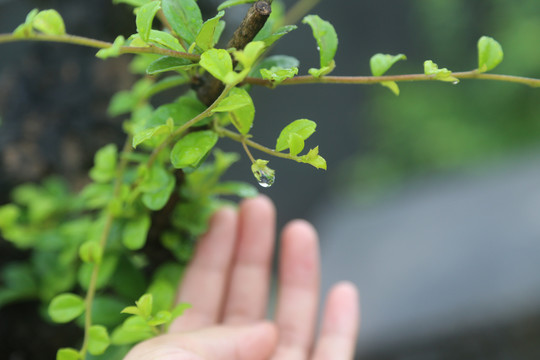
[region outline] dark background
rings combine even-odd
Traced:
[[[276,171],[276,183],[269,189],[260,189],[277,203],[280,225],[295,217],[314,219],[315,209],[319,214],[327,202],[344,197],[368,205],[390,198],[412,179],[429,179],[435,176],[453,176],[456,172],[495,162],[512,154],[537,148],[540,136],[538,91],[521,85],[465,81],[456,86],[439,83],[402,84],[399,98],[381,86],[307,85],[253,90],[257,113],[253,133],[258,142],[271,146],[282,128],[295,119],[306,118],[316,121],[319,127],[306,146],[318,146],[329,164],[327,173],[305,165],[272,158],[271,165]],[[104,61],[94,58],[95,50],[64,44],[17,43],[0,45],[0,205],[9,201],[9,189],[20,183],[40,180],[49,175],[58,174],[67,178],[75,190],[83,185],[95,151],[108,142],[122,143],[121,118],[110,119],[105,113],[111,95],[130,86],[136,79],[126,71],[128,56]],[[516,2],[423,0],[339,1],[321,1],[313,11],[334,24],[340,40],[334,75],[369,75],[369,57],[376,53],[407,54],[408,60],[395,66],[391,73],[422,73],[422,62],[427,59],[456,71],[476,68],[476,41],[483,34],[499,39],[505,50],[505,60],[496,72],[540,77],[540,4],[534,0]],[[399,342],[389,347],[384,341],[364,351],[363,359],[476,359],[487,358],[532,359],[539,332],[538,317],[532,316],[508,321],[488,329],[482,327],[414,342]],[[112,6],[109,0],[80,1],[76,0],[0,0],[0,32],[12,31],[32,8],[56,8],[63,16],[69,33],[111,41],[119,34],[127,36],[134,32],[134,22],[127,5]],[[25,308],[8,308],[0,312],[0,348],[21,346],[10,359],[40,358],[18,343],[26,341],[26,347],[39,348],[38,338],[51,345],[55,342],[44,333],[27,328],[23,313],[34,319],[30,304]],[[297,30],[285,37],[273,51],[297,57],[301,63],[300,73],[305,74],[309,68],[317,66],[318,56],[310,28],[302,24]],[[242,159],[226,177],[254,183],[247,159]],[[0,242],[0,262],[24,257],[4,242]],[[213,16],[217,2],[200,0],[206,17]],[[229,30],[241,19],[244,8],[227,15]],[[224,149],[242,152],[238,144],[223,139],[220,144]],[[18,313],[18,325],[5,315],[9,311]],[[64,346],[66,339],[56,339]],[[32,333],[33,340],[23,337]]]

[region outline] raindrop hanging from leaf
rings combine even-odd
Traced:
[[[267,166],[269,161],[259,159],[254,162],[251,167],[252,171],[260,186],[264,187],[268,187],[272,186],[275,181],[275,171]]]

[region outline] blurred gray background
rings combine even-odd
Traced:
[[[399,98],[382,86],[312,85],[253,90],[257,113],[253,133],[259,142],[272,147],[281,129],[295,119],[307,118],[318,122],[318,129],[305,146],[318,146],[329,164],[327,172],[276,158],[270,162],[276,173],[276,182],[270,189],[260,189],[277,203],[280,226],[292,218],[306,217],[320,230],[323,266],[323,291],[341,278],[357,282],[362,294],[362,328],[359,343],[360,359],[540,359],[540,90],[519,85],[479,81],[463,81],[456,86],[445,83],[402,84]],[[128,59],[98,60],[92,50],[64,44],[3,44],[0,48],[0,203],[8,201],[8,190],[16,184],[59,173],[68,178],[76,187],[83,183],[94,152],[104,143],[122,141],[119,118],[111,119],[104,114],[112,93],[127,88],[135,79],[124,72]],[[456,72],[476,68],[476,40],[483,35],[494,36],[505,49],[505,61],[493,72],[540,77],[540,2],[533,0],[513,2],[494,0],[326,1],[311,11],[334,24],[340,40],[334,75],[369,75],[369,59],[374,53],[406,54],[409,60],[396,64],[389,73],[420,73],[427,58]],[[127,6],[112,6],[109,0],[4,0],[0,2],[1,33],[13,30],[33,7],[59,9],[69,33],[112,41],[117,34],[130,35],[135,29]],[[272,52],[298,57],[301,75],[319,62],[310,27],[303,25],[282,40]],[[255,183],[245,158],[226,176]],[[198,0],[208,16],[213,16],[218,1]],[[241,19],[244,7],[227,14],[229,27]],[[221,144],[224,149],[241,152],[239,145],[225,140]],[[288,7],[295,1],[283,1]]]

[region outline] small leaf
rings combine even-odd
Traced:
[[[171,162],[175,168],[184,168],[190,166],[197,166],[199,163],[215,145],[218,139],[218,135],[213,131],[209,130],[199,131],[190,133],[181,138],[174,146],[170,155]]]
[[[105,183],[111,181],[116,176],[117,154],[117,150],[116,145],[111,144],[99,149],[94,158],[94,167],[90,170],[89,174],[92,180],[99,183]]]
[[[0,229],[7,229],[11,227],[16,223],[19,218],[21,214],[21,210],[17,205],[13,204],[8,204],[6,205],[0,206]]]
[[[88,333],[88,352],[93,355],[98,355],[103,354],[110,344],[109,334],[108,334],[107,330],[104,326],[98,325],[94,325],[89,328]]]
[[[169,124],[161,125],[154,127],[142,130],[134,134],[132,142],[132,146],[135,148],[140,144],[145,141],[151,139],[155,136],[163,134],[169,134],[174,130],[174,125],[171,118],[171,123]]]
[[[78,360],[81,358],[80,353],[76,349],[70,348],[62,348],[57,351],[56,360]]]
[[[186,59],[179,58],[167,56],[165,56],[156,60],[150,64],[146,70],[147,74],[153,75],[169,71],[185,70],[197,65]]]
[[[150,338],[155,335],[150,327],[142,317],[138,316],[132,316],[125,320],[123,324],[115,329],[112,334],[112,343],[116,345],[122,345],[135,343]]]
[[[426,75],[431,75],[434,79],[447,82],[451,82],[455,84],[459,83],[459,79],[452,76],[452,72],[446,68],[439,69],[437,64],[430,60],[424,61],[424,71]]]
[[[137,31],[143,41],[148,42],[152,26],[153,21],[156,14],[160,9],[161,5],[159,1],[152,1],[138,8],[136,15],[136,21]]]
[[[135,7],[140,7],[153,0],[113,0],[113,4],[124,3],[131,5]]]
[[[501,45],[497,41],[490,37],[482,36],[478,42],[478,72],[485,72],[491,70],[501,63],[503,59],[504,55]]]
[[[259,0],[228,0],[219,5],[218,10],[219,11],[220,11],[226,8],[243,4],[250,3],[254,3],[258,1]]]
[[[305,145],[304,140],[299,134],[295,133],[291,133],[289,136],[288,141],[288,146],[290,150],[290,154],[291,156],[295,156],[302,151]]]
[[[77,295],[69,293],[66,293],[55,296],[52,300],[48,308],[48,313],[51,318],[54,322],[61,323],[66,323],[74,319],[83,313],[85,308],[84,299]]]
[[[332,72],[335,68],[335,63],[333,60],[329,66],[326,66],[319,69],[315,68],[310,68],[308,71],[309,74],[316,78],[319,78],[328,74]]]
[[[140,312],[140,316],[141,316],[145,319],[151,316],[153,308],[153,296],[150,294],[144,294],[136,301],[136,305]]]
[[[212,18],[207,20],[202,26],[196,38],[196,44],[204,51],[208,50],[214,46],[215,33],[218,26],[221,18],[226,14],[221,10],[216,16]]]
[[[396,82],[394,81],[385,81],[380,83],[383,86],[388,88],[397,96],[399,96],[400,92],[400,90]]]
[[[128,306],[121,310],[121,313],[123,313],[135,315],[141,315],[141,313],[139,309],[135,306]]]
[[[173,319],[174,319],[182,315],[183,315],[184,311],[192,307],[190,304],[186,303],[181,303],[177,305],[176,305],[171,312],[172,318]]]
[[[13,36],[16,38],[24,38],[32,36],[34,33],[32,24],[35,17],[39,12],[39,10],[35,8],[28,13],[26,17],[25,23],[22,24],[17,27],[13,32]]]
[[[148,325],[153,326],[158,326],[167,323],[171,321],[172,317],[171,313],[169,311],[161,310],[155,315],[151,317],[148,321]]]
[[[331,23],[322,19],[316,15],[309,15],[304,18],[302,22],[311,26],[313,33],[318,45],[320,53],[320,67],[323,68],[331,65],[334,59],[338,45],[338,38],[335,30]]]
[[[296,67],[286,69],[278,67],[273,67],[269,69],[261,69],[260,72],[263,79],[269,80],[275,83],[275,84],[279,84],[285,80],[293,77],[298,74],[298,68]]]
[[[131,220],[130,220],[125,224],[122,235],[122,242],[127,249],[134,250],[138,250],[144,247],[149,229],[151,224],[151,220],[149,215],[144,215]]]
[[[310,120],[304,119],[300,119],[294,121],[285,127],[281,132],[277,140],[276,145],[276,151],[282,151],[289,148],[289,136],[294,133],[298,135],[302,140],[305,140],[311,136],[315,132],[316,128],[316,123]]]
[[[83,243],[79,249],[79,255],[82,260],[87,263],[100,263],[102,257],[103,251],[101,247],[98,242],[94,241],[87,241]]]
[[[32,24],[36,30],[48,35],[65,35],[66,32],[64,22],[60,14],[55,10],[52,9],[39,12],[33,19]]]
[[[252,100],[248,93],[244,90],[245,91],[231,91],[228,96],[219,103],[211,112],[227,112],[231,111],[253,104]],[[235,90],[241,90],[240,88]]]
[[[222,49],[210,49],[202,54],[199,64],[207,71],[211,74],[216,78],[225,83],[226,76],[233,72],[232,61],[230,54],[226,50]]]
[[[382,76],[398,61],[407,59],[404,54],[392,55],[379,53],[372,56],[370,60],[370,65],[371,71],[374,76]]]
[[[184,40],[189,45],[193,43],[203,24],[201,12],[195,0],[162,0],[162,7],[164,15],[177,35]]]
[[[186,51],[180,43],[177,38],[176,38],[168,32],[155,30],[150,30],[149,41],[154,43],[176,51],[182,52]]]
[[[250,69],[264,51],[266,47],[265,43],[261,41],[255,41],[247,44],[243,50],[239,50],[233,51],[234,56],[237,61],[246,69]]]
[[[114,41],[112,45],[108,48],[103,49],[99,50],[96,54],[96,57],[103,59],[106,59],[110,57],[116,57],[120,55],[121,49],[123,45],[124,47],[125,42],[125,38],[124,37],[120,35]]]
[[[285,69],[291,69],[289,68],[299,67],[299,61],[295,58],[290,56],[282,55],[276,55],[265,58],[261,61],[251,72],[249,76],[256,77],[261,77],[260,70],[263,69],[270,69],[273,67]]]
[[[319,155],[319,151],[318,146],[313,149],[310,150],[307,155],[300,157],[299,161],[302,162],[307,163],[319,169],[323,169],[325,170],[327,169],[327,165],[325,159]]]
[[[266,36],[258,36],[253,40],[260,41],[261,41],[265,43],[266,47],[270,46],[282,37],[292,31],[298,28],[297,27],[296,25],[287,25],[278,29],[278,30],[271,34]]]
[[[140,186],[140,190],[143,192],[142,201],[145,206],[151,210],[159,210],[165,206],[171,195],[176,183],[175,177],[160,165],[154,165]]]
[[[229,116],[230,120],[240,133],[244,135],[248,134],[251,129],[254,120],[255,114],[255,108],[252,100],[248,92],[241,88],[233,88],[230,92],[230,96],[240,96],[242,99],[242,101],[245,105],[239,108],[233,110],[229,112]],[[231,108],[235,105],[231,104]]]

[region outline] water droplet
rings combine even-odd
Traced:
[[[457,85],[459,82],[459,80],[457,80],[451,83],[454,85]]]
[[[320,47],[317,47],[317,50],[320,51]]]
[[[263,187],[267,188],[271,186],[272,186],[275,181],[275,177],[274,173],[267,173],[263,171],[256,171],[254,174],[260,186]]]

